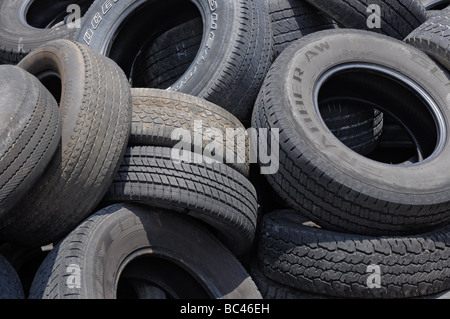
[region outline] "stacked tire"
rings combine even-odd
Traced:
[[[261,89],[252,118],[254,127],[279,131],[280,167],[276,174],[267,175],[268,182],[288,208],[267,213],[264,217],[259,235],[257,260],[254,269],[266,298],[288,297],[309,298],[316,296],[328,298],[436,298],[445,296],[450,287],[448,268],[449,179],[444,176],[447,149],[448,89],[450,80],[444,22],[437,33],[435,19],[445,19],[445,14],[428,19],[420,2],[410,1],[395,1],[397,5],[386,9],[381,28],[369,31],[360,13],[370,4],[363,1],[354,1],[352,6],[346,2],[309,0],[311,4],[329,14],[342,28],[338,30],[322,31],[305,36],[284,50],[272,66]],[[321,105],[330,100],[340,103],[350,100],[357,101],[361,109],[365,103],[384,113],[385,121],[376,149],[366,154],[357,153],[344,144],[324,120]],[[399,157],[382,149],[388,145],[397,148],[408,140],[411,151]],[[381,7],[390,5],[390,1],[378,1]],[[403,6],[409,8],[408,15],[403,12]]]

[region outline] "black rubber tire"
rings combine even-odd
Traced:
[[[203,98],[226,109],[243,122],[249,122],[253,106],[260,87],[272,62],[272,33],[266,1],[248,0],[226,1],[193,0],[184,2],[167,1],[123,0],[112,4],[112,8],[102,15],[102,6],[104,1],[96,0],[84,17],[84,22],[75,37],[76,40],[109,57],[116,61],[131,79],[133,64],[139,51],[157,36],[179,24],[196,17],[201,13],[204,29],[202,43],[198,54],[184,75],[167,89],[189,94]],[[98,13],[102,17],[101,22],[93,28],[92,23]],[[113,36],[115,41],[110,40]]]
[[[427,20],[427,13],[425,8],[419,0],[344,0],[305,0],[329,15],[335,21],[347,28],[371,31],[383,34],[402,40],[410,33]],[[368,9],[370,5],[377,5],[380,7],[381,19],[381,28],[369,28],[367,21],[372,13]]]
[[[30,294],[29,299],[110,299],[116,297],[115,285],[122,270],[127,271],[128,267],[139,266],[132,263],[140,254],[141,260],[149,257],[156,261],[165,261],[170,265],[174,264],[190,274],[195,281],[209,294],[209,298],[254,299],[261,299],[261,295],[247,272],[234,256],[201,224],[191,217],[167,211],[129,204],[120,204],[105,208],[87,219],[75,229],[60,243],[50,253],[42,264],[35,277]],[[71,265],[80,267],[79,278],[80,289],[67,287],[67,270]],[[160,267],[159,274],[163,276],[167,267]],[[176,287],[183,289],[183,281],[177,281]],[[174,280],[173,276],[166,276],[167,281]],[[187,285],[188,289],[194,288]]]
[[[203,36],[203,26],[201,18],[197,18],[181,24],[162,34],[147,46],[143,48],[141,53],[137,58],[135,63],[132,81],[133,87],[167,89],[178,79],[182,77],[186,72],[194,60],[200,48]]]
[[[39,180],[54,154],[61,139],[61,121],[57,102],[47,89],[40,83],[38,79],[19,67],[3,65],[0,69],[0,189],[0,220],[4,219],[11,211],[16,204],[22,201],[29,191]]]
[[[60,39],[73,39],[77,28],[69,28],[67,24],[61,23],[52,27],[47,25],[63,13],[70,4],[79,4],[81,9],[80,15],[93,0],[66,0],[54,1],[50,0],[42,1],[40,7],[33,8],[33,0],[5,0],[0,3],[0,63],[5,64],[16,64],[27,54],[41,45],[53,40]]]
[[[350,298],[411,298],[437,294],[448,290],[450,286],[449,248],[450,240],[450,227],[446,227],[426,234],[403,237],[396,236],[379,238],[332,232],[315,227],[302,225],[306,220],[295,211],[280,211],[264,216],[258,253],[262,269],[265,275],[277,282],[308,292],[331,296]],[[368,266],[378,266],[380,270],[380,287],[371,287],[373,273]]]
[[[327,15],[305,1],[293,0],[268,0],[269,9],[269,13],[271,17],[274,40],[274,60],[278,57],[284,49],[297,40],[308,34],[324,30],[337,28],[336,23],[327,16]],[[382,114],[378,112],[364,108],[358,111],[353,107],[348,107],[344,105],[352,102],[342,103],[338,107],[331,103],[327,103],[321,111],[324,119],[329,127],[335,135],[340,137],[340,140],[357,152],[363,154],[367,154],[376,147],[378,138],[382,128]],[[374,124],[374,127],[367,127],[370,123]]]
[[[4,257],[0,255],[0,299],[5,300],[12,300],[25,299],[25,295],[23,289],[22,284],[18,275],[16,271],[12,266],[8,260]]]
[[[432,17],[411,33],[405,40],[405,42],[423,51],[438,61],[448,70],[450,70],[450,11]]]
[[[234,253],[241,255],[249,249],[253,242],[256,230],[257,210],[257,203],[256,192],[253,186],[243,175],[223,164],[189,163],[178,164],[173,160],[170,148],[152,147],[132,147],[127,150],[122,164],[109,190],[104,199],[105,203],[135,202],[151,206],[174,210],[193,216],[207,223],[215,229],[226,244]]]
[[[450,150],[445,142],[449,115],[448,86],[450,82],[450,75],[424,53],[398,40],[371,32],[359,30],[328,30],[306,36],[284,51],[274,64],[261,91],[253,116],[254,128],[280,128],[280,170],[275,174],[265,176],[271,185],[290,208],[300,211],[313,221],[329,229],[366,235],[409,234],[423,232],[448,224],[450,218],[450,180],[441,173],[450,169],[447,154]],[[331,72],[337,68],[347,67],[356,62],[360,65],[357,72],[348,69],[344,74],[366,79],[371,85],[365,97],[369,96],[376,105],[387,104],[387,109],[408,120],[422,131],[422,140],[426,140],[441,130],[442,138],[429,145],[427,160],[411,166],[388,165],[361,156],[350,150],[329,132],[318,115],[312,91],[321,89],[320,82],[325,71]],[[338,77],[328,77],[328,82],[338,82],[344,96],[359,95],[366,89],[364,80],[357,86],[348,86]],[[397,110],[394,106],[402,107],[397,101],[408,99],[418,93],[435,101],[435,106],[425,106],[419,97],[409,102],[410,108]],[[424,91],[411,87],[405,82],[401,85],[393,84],[404,77],[416,81]],[[364,70],[361,65],[373,65],[381,75],[372,77],[372,70]],[[376,86],[382,87],[377,91],[390,93],[382,95],[373,91]],[[392,94],[392,100],[383,100]]]
[[[133,113],[131,134],[129,144],[131,146],[151,146],[174,147],[180,142],[180,137],[172,138],[174,131],[180,129],[191,132],[192,152],[200,150],[203,155],[206,148],[211,141],[205,135],[200,142],[195,137],[195,121],[201,121],[204,128],[219,129],[223,137],[222,141],[217,137],[214,141],[222,145],[223,155],[222,161],[248,178],[250,169],[249,158],[249,139],[244,126],[238,119],[224,109],[201,98],[181,93],[155,89],[140,89],[132,88],[133,104]],[[231,129],[241,133],[239,137],[242,141],[235,140],[233,145],[227,142],[227,129]],[[227,158],[227,152],[233,155],[233,160]]]
[[[93,211],[107,191],[120,164],[128,142],[130,132],[132,112],[131,101],[131,89],[125,76],[118,66],[111,60],[76,42],[65,40],[55,40],[35,50],[24,58],[18,65],[27,71],[41,78],[41,81],[48,82],[48,74],[57,78],[61,87],[61,93],[53,86],[54,95],[61,95],[60,108],[62,120],[62,141],[56,153],[42,177],[28,194],[26,199],[16,206],[12,217],[3,223],[1,230],[2,237],[13,243],[25,245],[41,246],[58,241]]]
[[[334,21],[333,21],[325,14],[303,0],[268,0],[269,12],[271,18],[274,41],[274,58],[278,57],[284,49],[295,41],[308,34],[328,29],[333,29],[337,27]]]
[[[52,247],[51,246],[45,247],[29,247],[19,246],[9,243],[0,244],[0,255],[7,259],[11,266],[13,267],[20,279],[23,291],[26,297],[28,296],[33,279],[40,265],[43,261]]]

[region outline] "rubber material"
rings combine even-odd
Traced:
[[[132,88],[133,102],[133,113],[131,135],[129,145],[134,146],[150,146],[175,147],[181,140],[186,141],[186,135],[181,138],[176,134],[177,130],[184,130],[180,133],[188,133],[190,140],[190,151],[202,154],[209,153],[209,148],[213,142],[218,144],[217,155],[221,150],[223,158],[214,157],[221,162],[225,163],[248,178],[250,169],[249,160],[249,139],[244,126],[238,119],[224,109],[203,99],[181,93],[155,89],[140,89]],[[208,138],[207,129],[218,131],[214,139]],[[238,136],[232,140],[227,130],[232,130]],[[229,158],[228,152],[233,158]],[[201,127],[199,132],[197,126]]]
[[[51,88],[54,94],[61,96],[60,107],[62,122],[62,141],[43,176],[28,194],[26,199],[14,208],[13,216],[2,224],[0,232],[3,237],[14,243],[29,246],[42,246],[59,240],[91,213],[107,191],[120,164],[128,142],[131,125],[131,89],[125,76],[118,66],[111,60],[78,43],[67,40],[56,40],[36,49],[19,63],[19,67],[41,78],[41,82],[53,83]],[[59,93],[56,83],[61,87]]]
[[[10,214],[15,205],[22,201],[27,194],[38,181],[55,153],[61,138],[61,121],[57,102],[47,89],[36,78],[19,67],[3,65],[0,69],[0,206],[0,221]]]
[[[196,283],[201,285],[210,298],[237,299],[261,299],[261,295],[249,275],[236,258],[204,226],[190,217],[167,211],[129,204],[120,204],[105,208],[87,219],[71,232],[45,259],[35,277],[29,299],[112,299],[117,297],[117,285],[120,281],[119,274],[127,272],[128,267],[134,268],[140,265],[132,262],[140,255],[142,261],[149,257],[151,262],[160,262],[166,260],[166,268],[158,268],[161,276],[168,270],[169,274],[163,284],[171,280],[170,272],[175,265],[187,272]],[[182,276],[175,288],[182,289],[185,276]]]
[[[130,147],[127,152],[120,168],[114,179],[109,191],[104,198],[104,203],[135,202],[151,206],[174,210],[193,216],[205,222],[214,228],[234,253],[241,255],[249,249],[253,242],[256,229],[257,209],[257,203],[256,192],[252,184],[242,175],[224,164],[208,164],[204,162],[197,164],[193,153],[187,152],[192,162],[184,163],[178,163],[172,158],[172,149],[157,147]]]

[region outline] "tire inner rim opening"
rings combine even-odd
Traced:
[[[428,92],[408,77],[394,70],[378,65],[362,63],[349,63],[333,67],[322,74],[315,85],[313,94],[315,110],[323,124],[332,134],[321,113],[321,105],[326,100],[346,100],[363,101],[372,105],[378,110],[392,117],[404,127],[414,144],[416,155],[414,160],[406,160],[402,163],[395,163],[377,160],[369,155],[362,155],[370,159],[394,165],[405,166],[420,165],[433,159],[442,151],[446,142],[447,130],[444,117],[439,106]]]

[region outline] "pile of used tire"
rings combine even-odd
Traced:
[[[161,0],[65,0],[52,2],[35,0],[4,0],[0,2],[0,258],[0,298],[90,298],[188,299],[197,298],[270,299],[348,298],[446,298],[450,285],[450,102],[450,1],[388,0]]]

